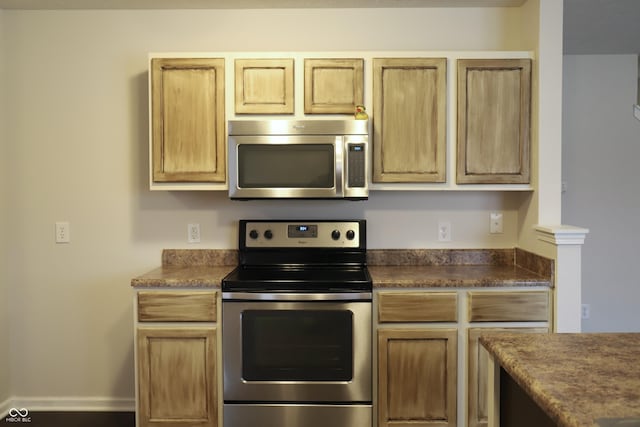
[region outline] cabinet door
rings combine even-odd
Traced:
[[[235,59],[235,108],[237,114],[294,114],[294,59]]]
[[[139,327],[137,331],[139,394],[138,418],[140,427],[166,425],[186,427],[217,426],[216,327],[184,328],[147,328]]]
[[[224,59],[196,58],[153,58],[151,62],[152,146],[153,182],[211,182],[224,183],[226,179],[226,145],[224,87]]]
[[[217,318],[217,292],[213,291],[189,291],[185,290],[177,291],[154,291],[139,291],[137,295],[138,321],[141,322],[216,322]]]
[[[304,59],[304,88],[305,114],[336,114],[341,113],[354,114],[356,106],[363,103],[364,60],[360,58],[326,59],[314,59]]]
[[[457,394],[456,390],[457,372],[457,329],[379,329],[378,334],[378,427],[400,427],[404,426],[421,427],[427,426],[436,427],[455,427],[456,423]]]
[[[478,342],[479,336],[484,333],[503,332],[516,333],[548,333],[548,328],[471,328],[468,332],[468,384],[467,423],[468,427],[488,427],[488,353]]]
[[[391,292],[379,291],[377,301],[378,320],[380,323],[393,322],[457,322],[457,293],[453,292]]]
[[[546,290],[540,291],[500,291],[496,292],[492,291],[470,291],[467,293],[468,309],[468,318],[470,322],[547,322],[550,318],[550,292]]]
[[[446,160],[446,58],[375,58],[373,62],[374,137],[373,142],[373,182],[444,182],[446,178],[445,164]]]
[[[469,59],[458,61],[458,118],[457,183],[529,183],[530,167],[530,133],[531,61],[527,59],[494,59],[488,60]]]

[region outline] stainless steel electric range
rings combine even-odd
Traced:
[[[224,383],[224,427],[260,426],[265,427],[372,427],[372,333],[371,323],[372,301],[372,282],[366,266],[366,222],[362,220],[341,221],[327,220],[241,220],[239,224],[239,266],[222,281],[222,336]]]

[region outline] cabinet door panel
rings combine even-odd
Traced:
[[[153,58],[151,64],[153,180],[157,182],[224,182],[226,178],[225,113],[224,108],[224,59]]]
[[[374,95],[373,182],[444,182],[446,178],[445,170],[446,152],[446,58],[397,58],[381,59],[377,58],[373,60],[374,79]]]
[[[457,293],[449,292],[378,292],[378,316],[379,322],[455,322],[457,319]]]
[[[241,114],[251,113],[256,114],[294,114],[294,59],[235,59],[235,105],[236,113]]]
[[[468,332],[468,386],[467,421],[468,427],[488,427],[488,352],[480,345],[478,340],[481,334],[498,332],[521,333],[548,333],[548,328],[471,328]]]
[[[139,388],[139,420],[142,427],[147,426],[168,425],[190,427],[215,426],[217,422],[216,347],[216,329],[212,327],[183,329],[173,328],[138,328],[137,337]]]
[[[549,321],[550,315],[550,293],[546,291],[487,292],[485,291],[470,291],[468,294],[468,303],[469,321],[474,322],[505,322],[509,321],[516,322]]]
[[[530,166],[529,142],[530,134],[531,60],[525,59],[476,60],[458,60],[458,138],[457,183],[528,183]]]
[[[215,291],[140,291],[138,294],[138,321],[143,322],[159,322],[163,321],[186,322],[190,321],[215,322],[217,318],[216,306],[217,294]]]
[[[453,329],[383,329],[378,331],[378,385],[379,426],[456,426],[457,331]]]
[[[358,58],[354,59],[347,58],[343,59],[304,59],[305,68],[304,72],[305,86],[304,98],[305,102],[305,114],[334,114],[339,113],[354,114],[356,105],[363,104],[364,59]]]

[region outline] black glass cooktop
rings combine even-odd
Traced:
[[[231,291],[302,292],[339,292],[372,291],[372,281],[366,266],[342,267],[287,267],[239,266],[225,277],[222,282],[222,291]]]

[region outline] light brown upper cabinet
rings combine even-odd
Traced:
[[[458,61],[457,184],[519,184],[530,183],[530,139],[531,59],[464,59]]]
[[[304,96],[305,114],[354,114],[356,105],[363,104],[363,71],[364,59],[305,59],[304,77],[305,89]]]
[[[294,114],[294,59],[235,59],[235,113],[240,114]]]
[[[447,62],[445,58],[374,58],[373,63],[373,102],[374,106],[373,182],[446,182],[446,68]]]
[[[224,95],[224,58],[151,58],[152,161],[153,182],[201,182],[222,183],[226,181],[225,108]]]

